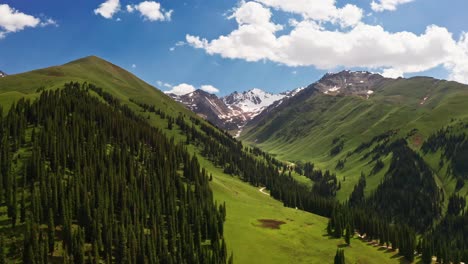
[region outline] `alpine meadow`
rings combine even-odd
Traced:
[[[466,1],[454,0],[449,4],[434,0],[246,0],[210,1],[128,0],[70,1],[48,0],[40,4],[24,0],[7,0],[0,3],[0,263],[54,263],[209,264],[396,263],[468,263],[468,26]]]

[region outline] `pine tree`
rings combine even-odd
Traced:
[[[0,238],[0,264],[6,264],[7,262],[4,250],[5,248],[5,244],[3,236],[1,237]]]
[[[343,249],[337,249],[337,251],[334,259],[334,263],[337,264],[345,264],[345,260],[344,251]]]
[[[48,248],[50,253],[52,253],[54,252],[55,240],[55,231],[54,216],[53,211],[50,207],[49,212],[48,231]]]
[[[345,237],[345,241],[348,246],[350,246],[351,233],[352,231],[350,230],[351,228],[349,224],[348,224],[346,228],[345,234],[344,239]]]

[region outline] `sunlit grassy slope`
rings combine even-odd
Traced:
[[[226,201],[228,214],[225,226],[226,237],[234,254],[236,263],[318,263],[332,263],[338,246],[345,246],[343,239],[332,239],[326,236],[327,219],[322,217],[298,210],[283,207],[281,203],[260,192],[257,188],[247,185],[239,180],[223,173],[209,164],[203,163],[214,175],[212,186],[217,201]],[[345,247],[345,254],[348,263],[404,263],[403,259],[393,252],[369,245],[355,237],[352,241],[350,247]],[[269,229],[260,226],[259,219],[268,219],[286,222],[278,229]]]
[[[327,219],[319,216],[285,207],[279,202],[262,193],[257,189],[235,178],[225,174],[211,163],[198,155],[200,162],[214,178],[211,184],[215,198],[219,203],[226,202],[227,210],[227,220],[225,226],[225,233],[228,245],[228,250],[234,252],[235,263],[331,263],[336,251],[337,246],[343,246],[344,241],[339,239],[331,239],[325,236]],[[151,124],[163,130],[169,137],[173,137],[179,141],[186,141],[176,126],[171,131],[167,127],[167,122],[154,113],[143,113],[141,108],[129,102],[129,97],[141,102],[154,105],[173,115],[181,112],[194,117],[193,114],[153,87],[140,80],[133,75],[114,65],[95,57],[88,57],[64,65],[11,76],[0,79],[0,103],[6,110],[16,100],[25,97],[33,99],[39,95],[38,88],[52,89],[62,87],[63,83],[71,81],[87,82],[95,84],[120,99],[135,111],[145,116]],[[402,260],[394,253],[373,246],[354,238],[350,247],[345,249],[347,259],[349,263],[397,263]],[[278,229],[269,229],[260,226],[259,218],[286,222]],[[5,219],[0,219],[0,223],[6,223],[0,227],[0,232],[8,232],[9,224]],[[200,151],[194,146],[189,146],[189,151],[195,154]],[[6,206],[0,206],[0,215],[5,215]],[[305,180],[296,175],[298,179]]]
[[[56,66],[15,75],[10,75],[4,78],[0,78],[0,103],[8,108],[10,102],[23,96],[33,97],[38,95],[37,91],[41,88],[50,89],[58,88],[62,87],[64,83],[72,81],[85,82],[92,83],[102,88],[125,103],[131,98],[144,103],[150,103],[168,112],[176,111],[191,115],[192,113],[171,99],[163,93],[127,71],[113,64],[94,56],[90,56],[60,66]]]
[[[411,147],[418,150],[423,142],[430,134],[443,127],[456,121],[468,119],[468,86],[453,82],[444,81],[423,77],[417,77],[409,79],[400,79],[386,83],[369,99],[351,96],[331,96],[315,93],[285,107],[281,107],[247,128],[243,134],[242,139],[250,144],[255,145],[274,155],[279,159],[293,162],[300,161],[304,162],[311,161],[321,168],[335,171],[342,182],[342,188],[337,195],[340,200],[344,200],[348,198],[360,176],[361,172],[369,173],[374,165],[369,159],[361,160],[362,155],[353,155],[347,158],[348,152],[353,151],[362,143],[369,141],[375,136],[390,130],[399,130],[397,137],[406,137],[411,130],[417,129],[416,133],[408,138]],[[440,184],[449,194],[453,189],[453,180],[450,176],[438,171],[439,158],[424,157],[431,167],[435,170]],[[368,184],[366,192],[370,193],[382,180],[385,169],[380,173],[367,178]],[[344,142],[344,149],[339,155],[331,157],[332,141],[336,138],[342,138]],[[335,170],[337,162],[346,159],[344,170]],[[387,157],[383,160],[387,165],[391,157]]]

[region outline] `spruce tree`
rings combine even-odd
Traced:
[[[346,228],[345,235],[344,234],[345,241],[348,246],[350,246],[351,240],[350,242],[351,238],[351,232],[353,232],[349,229],[351,229],[349,223]]]
[[[334,263],[337,264],[344,264],[345,262],[344,250],[342,249],[337,249],[337,251],[334,259]]]

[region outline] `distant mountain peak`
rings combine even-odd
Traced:
[[[240,93],[236,91],[224,97],[219,98],[215,95],[199,90],[183,95],[167,94],[177,101],[183,104],[188,108],[203,117],[207,119],[222,129],[229,130],[239,131],[251,120],[267,108],[273,105],[280,105],[283,99],[293,96],[303,88],[277,94],[270,93],[258,88],[254,88]]]
[[[0,71],[0,78],[5,77],[8,75],[2,71]]]
[[[250,90],[245,93],[261,94],[262,94],[269,93],[264,91],[264,90],[258,88],[254,88]]]
[[[316,89],[325,94],[330,95],[355,95],[364,97],[369,98],[375,91],[375,87],[380,83],[388,79],[377,73],[373,73],[368,71],[353,71],[346,70],[336,73],[327,73],[314,85]]]

